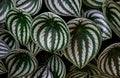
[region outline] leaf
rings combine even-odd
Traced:
[[[120,75],[120,70],[119,72],[120,66],[120,43],[116,43],[112,44],[105,49],[99,56],[98,61],[98,66],[101,71],[105,73],[110,75],[117,76],[119,77]]]
[[[8,53],[10,52],[10,48],[8,46],[4,41],[0,39],[0,58],[5,58]]]
[[[120,16],[119,18],[120,14],[120,6],[116,3],[111,0],[106,0],[103,5],[102,7],[103,13],[107,20],[111,28],[115,33],[119,38],[120,36]]]
[[[7,72],[7,70],[4,64],[0,58],[0,74],[3,74]]]
[[[94,8],[101,8],[103,3],[106,1],[104,0],[83,0],[83,3],[88,6]]]
[[[40,49],[42,49],[49,52],[54,52],[62,50],[67,46],[69,41],[70,35],[69,30],[67,26],[67,25],[64,20],[55,14],[54,14],[50,12],[46,12],[44,13],[43,13],[35,17],[32,23],[31,34],[31,36],[34,42],[42,48]]]
[[[7,26],[10,32],[19,40],[22,45],[26,45],[29,41],[30,37],[30,30],[32,19],[30,15],[22,10],[20,9],[14,8],[10,10],[9,11],[7,15],[6,20]]]
[[[0,39],[4,41],[10,48],[11,49],[18,49],[20,47],[19,43],[16,38],[16,37],[13,36],[12,33],[11,34],[8,30],[2,29],[0,29]]]
[[[32,15],[33,15],[37,14],[40,10],[41,9],[43,0],[13,0],[16,1],[16,7],[17,7],[24,10],[26,12]]]
[[[102,33],[102,39],[105,40],[110,39],[112,36],[112,31],[109,26],[102,12],[98,10],[92,9],[93,10],[89,10],[85,12],[83,16],[91,20],[96,23],[99,28],[101,29]]]
[[[37,67],[38,67],[38,63],[36,58],[29,52],[25,50],[21,49],[15,49],[17,50],[12,50],[7,56],[5,62],[6,60],[6,64],[8,68],[8,77],[12,78],[13,77],[20,77],[27,76],[31,74],[36,71]]]
[[[32,78],[54,78],[53,75],[50,70],[49,70],[47,66],[41,66],[43,67],[39,67],[36,71],[31,77]]]
[[[61,59],[61,58],[56,55],[52,55],[54,56],[51,56],[49,60],[47,65],[50,70],[53,74],[54,78],[65,78],[66,73],[66,69],[65,65]]]
[[[48,9],[53,12],[59,15],[66,16],[71,16],[80,17],[82,12],[81,10],[82,4],[82,0],[45,0],[45,3]]]
[[[4,23],[5,21],[6,15],[8,11],[14,7],[15,7],[15,3],[14,0],[1,0],[0,3],[0,23]]]
[[[41,50],[41,48],[32,41],[30,41],[26,46],[28,50],[36,56]]]
[[[101,31],[100,30],[95,23],[88,19],[84,18],[76,18],[68,22],[68,26],[70,30],[71,36],[70,43],[67,48],[66,48],[64,52],[64,56],[72,63],[76,66],[81,69],[82,68],[90,61],[96,56],[101,46],[102,39],[101,35]]]
[[[79,75],[76,77],[81,78],[84,76],[86,78],[90,78],[92,76],[96,75],[100,75],[101,73],[101,71],[97,68],[98,67],[92,64],[87,64],[84,68],[80,69],[77,67],[73,65],[70,67],[68,75],[73,76],[73,78],[74,78],[74,74],[77,73],[75,74],[80,73],[82,73],[80,74],[84,73],[84,75]],[[71,74],[71,72],[72,72],[72,73]]]

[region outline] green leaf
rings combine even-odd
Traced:
[[[12,33],[11,33],[7,30],[3,29],[0,29],[0,39],[4,41],[10,48],[11,49],[18,49],[20,46],[18,40],[16,39],[17,38],[13,36]]]
[[[43,66],[39,67],[36,71],[31,77],[32,78],[54,78],[52,73],[51,72],[48,68],[47,66]]]
[[[112,36],[112,31],[109,26],[102,12],[101,11],[92,9],[93,10],[89,10],[85,12],[83,16],[91,20],[96,23],[99,28],[101,29],[102,33],[102,40],[106,40],[111,38]]]
[[[31,34],[31,36],[34,42],[42,48],[40,49],[42,49],[49,52],[54,52],[62,50],[67,46],[69,41],[70,35],[69,30],[67,26],[67,25],[64,20],[57,15],[50,12],[47,12],[43,13],[35,17],[32,23]]]
[[[81,10],[82,4],[82,0],[45,0],[45,3],[48,9],[53,12],[59,15],[66,16],[73,16],[80,17],[82,12]]]
[[[101,8],[103,3],[106,1],[104,0],[83,0],[83,3],[88,6],[94,8]]]
[[[6,61],[5,59],[8,70],[8,77],[12,78],[13,77],[20,77],[27,76],[35,72],[38,66],[38,63],[36,58],[29,52],[25,50],[19,49],[15,49],[17,50],[12,50],[6,57]]]
[[[66,73],[66,69],[65,65],[61,59],[61,58],[56,55],[52,55],[54,56],[51,56],[49,60],[47,65],[50,70],[53,74],[54,78],[65,78]]]
[[[5,58],[8,53],[10,52],[10,48],[9,47],[4,41],[0,39],[0,58]]]
[[[14,0],[1,0],[0,3],[0,23],[4,23],[5,21],[6,15],[8,11],[14,7],[15,7],[15,3]]]
[[[120,14],[120,6],[116,3],[111,0],[106,0],[103,5],[102,7],[103,13],[107,20],[111,28],[115,33],[119,38],[120,36],[120,16],[119,18]]]
[[[68,22],[68,25],[70,30],[71,36],[70,43],[66,49],[65,48],[64,54],[67,59],[76,66],[81,69],[82,68],[90,61],[96,56],[101,46],[102,39],[101,35],[101,31],[100,30],[95,23],[88,19],[84,18],[76,18]]]
[[[32,15],[33,15],[37,14],[40,10],[42,5],[43,0],[15,0],[16,2],[16,7],[17,7],[24,10],[26,12]]]
[[[10,10],[9,11],[7,14],[6,20],[7,26],[10,32],[19,40],[22,45],[26,45],[29,41],[30,37],[30,28],[32,24],[30,23],[32,23],[32,19],[30,15],[22,10],[20,9],[14,8]]]
[[[7,72],[7,70],[4,64],[0,58],[0,74],[3,74]]]
[[[99,56],[98,61],[98,66],[100,70],[107,74],[120,77],[120,69],[119,71],[120,67],[120,43],[115,43],[113,44],[112,44],[105,49]]]

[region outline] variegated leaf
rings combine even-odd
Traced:
[[[41,50],[41,48],[32,41],[30,41],[26,46],[28,50],[36,56]]]
[[[20,9],[15,8],[10,10],[9,11],[7,15],[6,20],[7,26],[10,32],[16,37],[17,37],[17,38],[20,42],[22,45],[26,45],[29,41],[30,37],[30,29],[32,20],[31,16],[27,13]]]
[[[17,49],[21,46],[19,46],[19,42],[17,41],[16,37],[13,36],[12,33],[11,33],[8,31],[4,29],[0,29],[0,39],[4,41],[11,49]]]
[[[10,49],[8,45],[2,40],[0,38],[0,58],[5,58],[8,53],[9,53]]]
[[[71,37],[70,44],[68,46],[65,50],[64,54],[67,59],[76,66],[80,68],[82,68],[91,60],[96,56],[100,48],[102,40],[101,33],[100,29],[99,29],[95,23],[88,19],[84,18],[76,18],[68,22],[68,25],[70,29]]]
[[[7,70],[4,64],[0,58],[0,74],[6,73],[7,71]]]
[[[102,39],[105,40],[110,39],[112,36],[112,32],[104,16],[102,12],[98,10],[96,10],[92,9],[94,10],[89,10],[85,12],[83,16],[86,18],[87,18],[91,20],[96,23],[99,28],[101,29],[102,33]]]
[[[83,75],[87,78],[87,77],[90,78],[92,76],[96,75],[100,75],[101,73],[101,71],[97,68],[98,67],[92,64],[87,64],[84,68],[80,69],[75,66],[74,65],[70,67],[69,73],[72,72],[80,72],[78,73],[83,72],[87,74]],[[78,76],[81,78],[82,78],[82,76]]]
[[[82,12],[81,10],[82,4],[82,0],[45,0],[46,5],[50,11],[51,11],[57,14],[64,16],[73,16],[80,17]]]
[[[0,3],[0,23],[4,23],[5,21],[6,15],[9,10],[14,7],[15,7],[15,3],[14,0],[1,0]]]
[[[33,15],[37,14],[40,10],[42,5],[42,0],[15,0],[16,4],[16,8],[17,7],[21,9],[22,9],[32,15]]]
[[[74,72],[69,72],[66,77],[67,78],[87,78],[87,73],[78,71],[72,71]]]
[[[119,38],[120,36],[120,16],[119,18],[120,14],[120,8],[119,4],[116,3],[111,0],[106,0],[103,5],[102,8],[104,15],[105,16],[107,20],[110,25],[111,29],[116,33]]]
[[[99,56],[98,61],[98,65],[99,69],[102,69],[100,70],[107,74],[112,75],[118,77],[116,76],[120,77],[120,43],[115,43],[111,45],[106,48]]]
[[[51,56],[49,60],[47,65],[50,70],[52,73],[54,77],[55,78],[65,78],[66,74],[66,68],[63,62],[60,57],[56,56],[58,55],[54,55],[52,56]]]
[[[31,77],[32,78],[54,78],[52,73],[51,72],[48,68],[47,66],[42,66],[44,67],[39,67],[36,71]]]
[[[100,74],[102,75],[96,75],[89,77],[92,78],[117,78],[115,77],[110,75],[104,74]]]
[[[5,62],[6,60],[6,64],[8,68],[8,77],[13,78],[14,77],[18,77],[19,78],[20,77],[27,76],[31,74],[36,71],[38,64],[38,63],[35,57],[29,52],[25,50],[19,49],[15,49],[17,50],[12,50],[7,56]]]
[[[39,45],[42,49],[50,52],[54,52],[62,50],[68,45],[70,35],[69,30],[67,26],[67,25],[64,20],[55,14],[50,12],[46,12],[44,13],[43,13],[39,15],[36,17],[35,18],[32,23],[31,35],[34,42]]]
[[[104,0],[82,0],[84,4],[90,7],[95,8],[101,8],[103,3],[106,1]]]

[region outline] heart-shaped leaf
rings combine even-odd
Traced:
[[[30,28],[32,24],[31,25],[32,20],[31,16],[27,13],[20,9],[15,8],[10,10],[9,11],[7,15],[6,20],[7,26],[10,32],[19,40],[22,45],[26,45],[29,41],[30,37]]]
[[[99,69],[102,69],[100,70],[104,72],[104,73],[118,77],[120,77],[120,69],[119,71],[120,67],[120,43],[115,43],[111,45],[106,48],[100,55],[98,59],[98,65]]]
[[[64,16],[74,16],[78,17],[79,16],[80,17],[82,12],[81,11],[82,4],[82,0],[45,0],[46,5],[50,11],[51,11],[57,14]]]
[[[25,50],[20,49],[14,50],[13,50],[7,55],[6,60],[6,64],[8,68],[8,77],[14,78],[12,77],[17,77],[20,78],[18,77],[22,78],[21,77],[29,75],[36,71],[38,64],[37,59],[29,52]]]
[[[102,33],[102,39],[105,40],[110,39],[112,36],[112,32],[104,16],[102,12],[98,10],[89,10],[84,13],[84,17],[85,17],[91,20],[96,23],[99,28],[101,29]]]
[[[66,68],[63,62],[60,57],[56,56],[58,55],[55,55],[51,56],[49,60],[47,65],[50,70],[53,74],[54,78],[65,78],[66,72]]]
[[[24,10],[25,11],[30,14],[33,15],[37,14],[40,10],[42,5],[42,0],[14,0],[16,3],[16,7],[17,7]]]
[[[68,44],[70,35],[69,30],[67,26],[67,25],[64,20],[55,14],[54,14],[50,12],[46,12],[44,13],[43,13],[39,15],[36,17],[35,18],[32,23],[31,35],[34,42],[38,45],[44,50],[51,52],[54,52],[59,51],[65,48]]]
[[[68,46],[65,50],[64,54],[66,58],[76,66],[79,68],[83,68],[86,64],[96,56],[100,48],[102,40],[101,33],[100,29],[99,29],[95,23],[88,19],[84,18],[78,18],[74,19],[68,22],[68,25],[70,30],[71,36],[70,44]]]

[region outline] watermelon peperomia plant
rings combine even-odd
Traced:
[[[0,78],[120,78],[120,45],[119,41],[120,35],[120,0],[1,0],[0,3]]]

